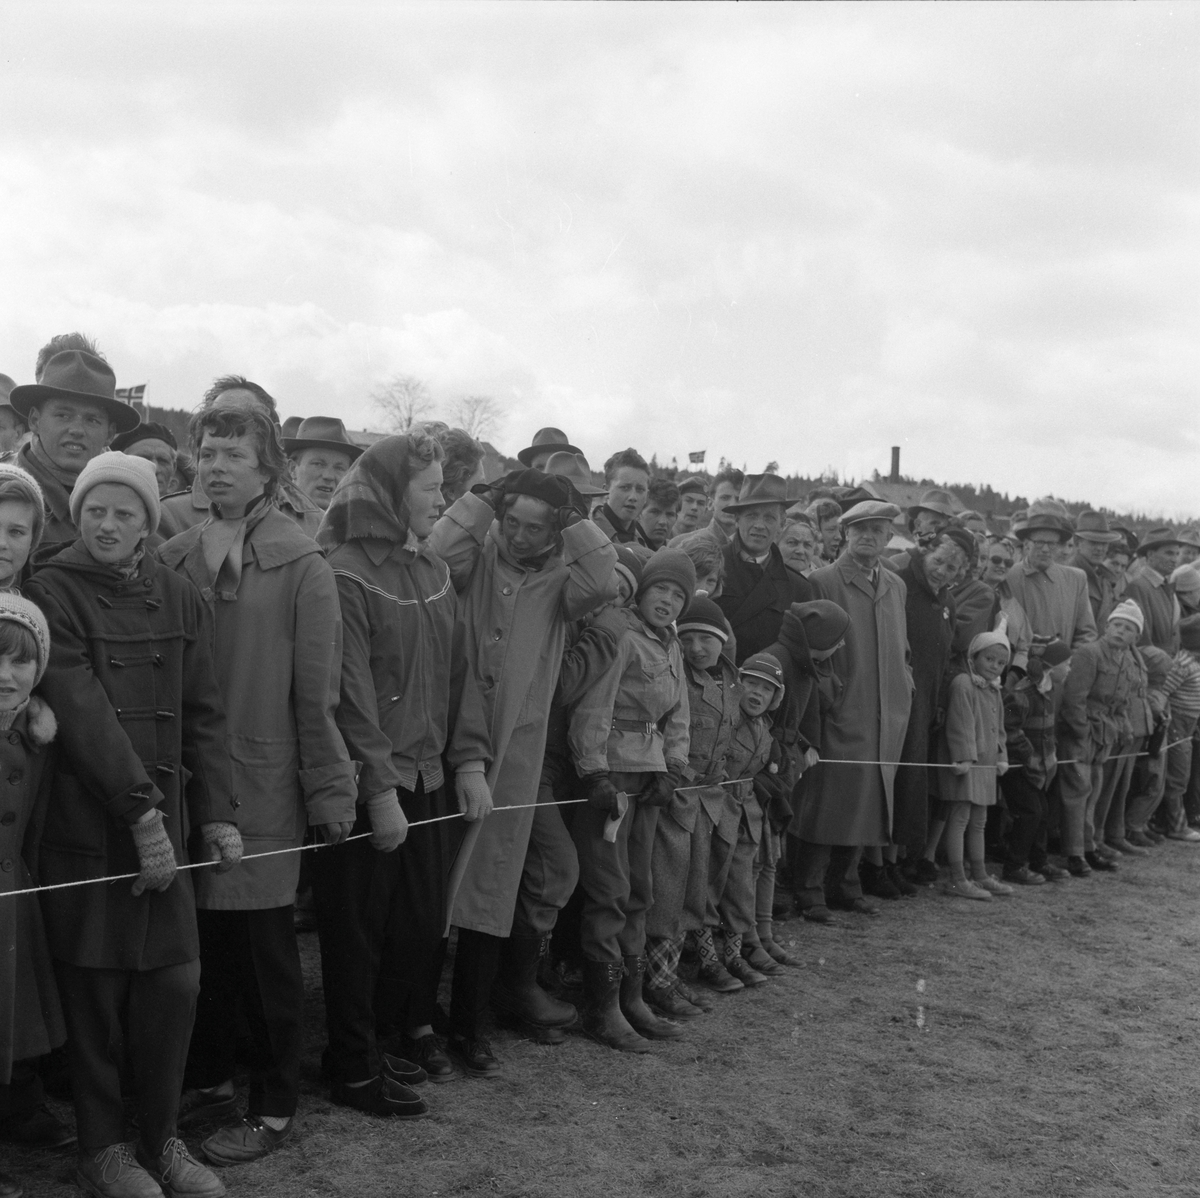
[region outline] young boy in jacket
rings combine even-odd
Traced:
[[[94,457],[82,470],[71,494],[71,514],[81,537],[44,563],[25,588],[49,621],[52,649],[42,691],[58,718],[61,751],[38,854],[39,884],[47,885],[137,872],[136,882],[86,886],[45,893],[42,906],[66,1021],[79,1146],[76,1181],[92,1195],[159,1195],[161,1185],[174,1194],[213,1196],[226,1193],[217,1176],[194,1160],[177,1134],[176,1119],[200,984],[199,944],[192,874],[176,870],[186,859],[188,842],[229,870],[243,853],[225,744],[225,715],[215,675],[207,611],[197,589],[143,551],[159,522],[159,497],[154,469],[146,460],[111,451]],[[130,1064],[139,1128],[137,1145],[128,1144],[120,1076]]]
[[[682,654],[673,624],[687,609],[695,590],[695,570],[689,557],[678,550],[659,549],[644,565],[634,607],[623,609],[626,624],[614,664],[575,707],[568,727],[571,752],[588,804],[578,812],[571,827],[580,863],[580,886],[584,895],[582,922],[585,994],[584,1031],[593,1038],[621,1051],[648,1052],[645,1040],[673,1038],[683,1030],[651,1012],[642,995],[647,912],[652,904],[652,854],[659,809],[671,802],[677,788],[686,784],[689,712]]]

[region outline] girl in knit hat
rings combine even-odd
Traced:
[[[691,558],[679,550],[664,548],[654,553],[643,568],[635,606],[622,609],[626,624],[614,664],[593,686],[571,713],[569,736],[571,752],[588,804],[576,812],[572,832],[579,858],[583,910],[581,922],[585,989],[584,1032],[600,1042],[622,1051],[649,1052],[648,1039],[674,1038],[682,1029],[656,1016],[644,1002],[642,982],[645,970],[646,914],[652,902],[652,855],[660,809],[671,804],[677,789],[688,784],[689,709],[682,654],[674,626],[693,600],[696,580]]]
[[[951,680],[945,726],[942,735],[943,760],[953,763],[953,771],[938,770],[942,799],[950,804],[944,841],[952,875],[945,894],[989,902],[994,894],[1013,894],[1013,888],[989,876],[985,865],[984,832],[988,807],[997,803],[997,777],[1007,771],[1007,764],[1000,681],[1011,655],[1006,633],[1000,631],[977,634],[968,648],[968,673],[958,674]],[[971,876],[968,880],[964,864],[964,835]]]
[[[28,560],[40,542],[44,526],[44,498],[39,484],[28,472],[12,463],[0,463],[0,589],[17,589]]]
[[[0,898],[0,1136],[31,1146],[60,1147],[73,1141],[74,1135],[46,1107],[35,1059],[64,1043],[65,1029],[38,900],[32,895]],[[23,858],[28,827],[37,823],[49,797],[49,755],[57,727],[52,711],[42,699],[31,693],[45,671],[51,642],[46,621],[36,606],[13,592],[0,593],[0,756],[0,770],[9,782],[5,792],[5,819],[0,825],[0,854],[6,867],[0,873],[0,894],[34,887],[35,860]],[[4,1184],[17,1185],[0,1172],[0,1193],[9,1193]]]

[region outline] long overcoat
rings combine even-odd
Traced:
[[[167,542],[158,552],[164,564],[194,581],[214,608],[216,672],[227,713],[227,750],[240,802],[239,826],[247,855],[301,846],[308,825],[355,821],[356,764],[351,761],[334,720],[339,694],[342,652],[340,608],[334,574],[318,546],[288,516],[271,506],[245,533],[240,581],[234,599],[212,597],[200,542],[203,526],[195,526]],[[267,909],[293,904],[299,875],[298,851],[244,863],[225,874],[198,870],[197,905],[204,909],[231,910]]]
[[[34,895],[0,898],[0,1086],[9,1082],[13,1062],[42,1056],[65,1041],[65,1030],[38,900]],[[38,825],[43,817],[53,768],[49,764],[56,727],[52,711],[35,695],[27,707],[0,736],[0,893],[27,889],[36,884],[26,862],[26,836],[35,841]]]
[[[949,679],[947,673],[957,628],[956,603],[945,587],[935,591],[926,576],[921,555],[914,552],[898,575],[906,585],[906,626],[913,679],[913,697],[901,759],[905,764],[896,773],[893,821],[893,842],[923,849],[928,829],[928,797],[932,789],[927,763],[935,759],[938,711],[944,711]]]
[[[614,573],[617,555],[608,538],[590,521],[582,520],[561,533],[562,548],[536,567],[520,563],[507,552],[491,507],[476,495],[466,494],[440,518],[429,539],[430,549],[446,562],[460,597],[456,633],[462,647],[455,664],[462,672],[455,693],[472,677],[483,698],[486,735],[457,723],[452,733],[448,758],[454,769],[476,759],[488,762],[487,780],[497,811],[469,826],[450,873],[449,924],[501,937],[509,935],[535,810],[543,760],[549,711],[560,671],[568,624],[616,596]],[[503,807],[525,807],[517,812],[502,812]]]
[[[736,640],[736,664],[740,665],[747,657],[764,650],[777,639],[784,614],[792,603],[805,601],[817,597],[809,579],[787,568],[776,545],[771,544],[765,565],[744,561],[741,538],[735,534],[723,550],[725,571],[721,594],[716,601],[729,622]]]
[[[40,688],[58,719],[59,733],[53,786],[34,866],[41,885],[139,872],[139,862],[129,825],[153,807],[160,809],[179,864],[184,864],[190,831],[207,821],[242,822],[224,750],[225,722],[209,644],[211,624],[197,589],[146,554],[131,579],[95,561],[77,541],[42,565],[23,590],[43,610],[50,628],[52,653]],[[53,957],[81,967],[142,971],[189,962],[199,957],[193,879],[215,874],[215,870],[181,871],[166,891],[132,895],[130,881],[89,885],[42,894],[42,908]]]
[[[912,699],[912,676],[909,668],[905,610],[907,589],[900,576],[880,566],[873,583],[846,552],[834,563],[809,575],[815,597],[831,600],[845,609],[851,620],[845,644],[832,656],[832,669],[844,684],[837,701],[825,715],[820,753],[823,759],[897,763],[903,747]],[[891,834],[895,766],[820,764],[813,769],[798,822],[801,839],[818,844],[871,846],[888,844]]]

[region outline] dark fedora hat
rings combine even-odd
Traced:
[[[596,487],[593,482],[590,468],[583,454],[560,451],[552,454],[543,467],[543,472],[570,480],[581,496],[592,498],[608,494],[605,489]]]
[[[1147,531],[1137,547],[1137,555],[1142,556],[1152,549],[1170,545],[1180,545],[1185,544],[1170,526],[1158,526]]]
[[[952,494],[946,490],[934,488],[926,491],[921,495],[917,503],[907,508],[907,514],[910,520],[914,519],[920,511],[925,510],[939,514],[949,519],[955,516],[955,500]]]
[[[532,465],[534,457],[547,453],[564,452],[581,455],[583,451],[568,442],[567,435],[561,430],[550,426],[539,430],[535,433],[532,444],[518,453],[518,460],[527,466]]]
[[[1085,510],[1077,516],[1075,523],[1075,538],[1103,544],[1112,544],[1122,540],[1122,534],[1110,530],[1107,519],[1102,513],[1090,510]]]
[[[1029,515],[1019,527],[1014,527],[1013,532],[1018,539],[1027,540],[1035,531],[1051,531],[1057,534],[1060,540],[1064,542],[1070,540],[1073,535],[1073,531],[1063,523],[1060,518],[1049,512],[1037,512]]]
[[[302,418],[298,416],[289,416],[283,423],[281,427],[280,434],[281,438],[294,438],[297,434],[298,429],[303,422]]]
[[[40,383],[15,387],[9,397],[9,403],[18,414],[27,419],[31,408],[53,398],[59,398],[95,404],[103,408],[120,432],[131,431],[140,421],[140,416],[129,402],[117,398],[115,376],[110,366],[98,356],[79,350],[65,350],[55,355],[46,363]]]
[[[748,508],[771,504],[777,504],[786,508],[788,502],[786,481],[782,477],[772,474],[749,474],[744,477],[737,501],[726,506],[726,510],[734,512]]]
[[[283,450],[289,455],[308,449],[322,449],[346,453],[353,462],[363,452],[363,448],[350,441],[347,435],[342,420],[330,417],[317,416],[307,418],[300,423],[295,436],[282,439]]]

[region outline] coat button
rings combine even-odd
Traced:
[[[18,769],[13,769],[8,776],[9,783],[14,785],[20,782],[24,776],[22,770]]]
[[[493,641],[499,641],[502,639],[503,633],[501,629],[496,629],[493,633]]]
[[[8,735],[8,739],[9,743],[15,745],[19,743],[20,738],[18,733],[10,731]]]
[[[10,859],[6,859],[0,862],[0,871],[7,873],[13,871],[13,861]]]
[[[6,826],[10,826],[16,822],[16,814],[10,811],[4,813],[2,817],[0,817],[0,825]]]
[[[513,588],[507,585],[502,588],[502,595],[508,596],[512,594]]]

